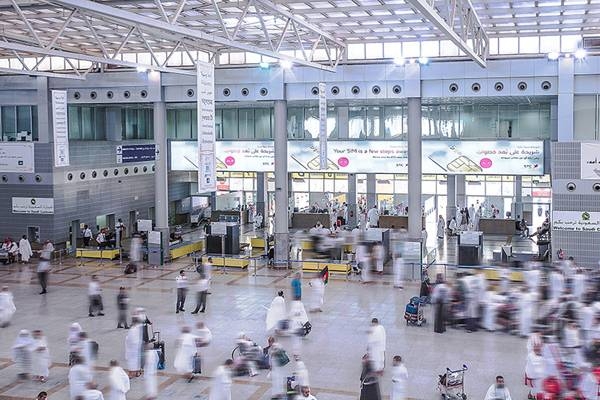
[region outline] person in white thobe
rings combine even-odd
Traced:
[[[368,226],[371,227],[378,227],[379,219],[379,211],[375,205],[373,208],[369,209],[369,210],[367,214]]]
[[[503,376],[496,376],[496,383],[491,385],[488,390],[484,400],[511,400],[511,397],[508,388],[505,387],[504,380]]]
[[[34,342],[32,348],[32,374],[34,378],[43,382],[46,380],[49,375],[49,368],[51,364],[50,356],[46,339],[41,330],[35,330],[33,333],[33,338]]]
[[[502,303],[503,296],[498,295],[492,291],[486,291],[485,299],[483,303],[484,305],[483,325],[485,330],[491,331],[495,331],[497,328],[496,318],[498,309]]]
[[[13,357],[12,358],[16,365],[18,376],[20,378],[28,378],[31,371],[31,353],[34,345],[34,341],[29,331],[27,330],[21,330],[18,335],[13,345],[12,350]]]
[[[10,323],[13,316],[16,311],[16,308],[14,304],[13,296],[8,287],[4,286],[0,292],[0,327],[7,327]]]
[[[283,291],[279,291],[277,296],[273,299],[269,308],[266,315],[266,331],[269,332],[274,331],[278,331],[280,322],[286,319],[287,313],[285,300],[283,296]]]
[[[158,349],[154,349],[153,343],[146,343],[146,349],[144,355],[144,383],[146,399],[147,400],[157,399],[158,394],[157,367],[159,359]]]
[[[383,272],[384,263],[385,259],[385,249],[381,242],[377,242],[374,246],[372,252],[373,250],[373,257],[375,261],[375,265],[376,271],[380,274],[384,273]]]
[[[564,288],[564,278],[561,272],[557,270],[553,270],[550,275],[550,298],[556,300],[562,295]]]
[[[475,216],[476,212],[474,205],[472,204],[469,208],[468,210],[469,218],[472,222]]]
[[[109,383],[110,389],[109,400],[126,400],[126,395],[130,388],[130,380],[127,374],[118,364],[116,360],[111,360],[110,364],[109,377]]]
[[[479,208],[478,212],[477,210],[472,221],[473,229],[474,231],[478,231],[479,229],[479,223],[481,216],[481,208]]]
[[[403,271],[405,267],[404,261],[400,253],[399,253],[395,255],[393,263],[394,285],[395,288],[403,288]]]
[[[293,373],[294,379],[294,387],[302,387],[306,386],[310,387],[310,383],[309,379],[308,370],[305,364],[301,359],[299,355],[293,357],[295,358],[294,375]]]
[[[367,343],[367,352],[373,364],[374,371],[383,371],[385,363],[386,336],[386,332],[384,327],[380,325],[377,318],[373,318],[371,322],[371,327],[368,334]]]
[[[407,393],[408,379],[409,377],[407,369],[402,362],[402,358],[399,356],[394,356],[393,360],[392,375],[392,389],[391,393],[390,400],[405,400],[407,397]]]
[[[370,262],[370,258],[367,249],[366,245],[360,244],[356,251],[356,261],[360,264],[361,272],[361,278],[362,282],[370,282],[371,280],[370,267],[371,269]]]
[[[580,308],[578,316],[582,339],[585,347],[589,346],[591,338],[591,333],[595,317],[595,311],[594,307],[590,304],[586,304]]]
[[[193,356],[197,353],[196,340],[195,342],[196,336],[192,334],[190,328],[185,325],[182,329],[182,333],[177,342],[177,346],[176,355],[174,361],[174,366],[178,373],[190,375],[193,371]]]
[[[233,361],[229,358],[223,365],[219,366],[213,374],[213,377],[211,381],[211,385],[210,389],[209,400],[231,400],[231,389],[232,383],[231,374],[231,370],[233,366]]]
[[[521,337],[526,337],[530,335],[533,318],[534,297],[534,293],[529,293],[527,288],[523,287],[520,298],[521,303],[519,317],[519,328]]]
[[[582,269],[578,269],[576,273],[573,276],[573,287],[572,291],[573,295],[577,301],[581,302],[586,291],[586,277]]]
[[[501,266],[499,269],[500,288],[500,292],[503,293],[508,293],[511,280],[511,270],[505,266]]]
[[[33,253],[30,242],[28,240],[26,235],[23,235],[19,242],[19,253],[21,257],[21,262],[26,263],[28,263]]]
[[[93,350],[93,343],[88,337],[86,332],[80,332],[79,336],[80,340],[79,344],[80,348],[79,353],[82,358],[83,363],[89,370],[93,377],[96,355]]]
[[[302,348],[302,340],[301,336],[297,333],[308,321],[309,323],[308,315],[302,302],[298,300],[290,302],[289,318],[290,322],[290,330],[295,333],[292,339],[292,351],[294,355],[300,355]]]
[[[143,326],[140,322],[139,317],[133,317],[133,323],[127,333],[125,340],[125,356],[127,363],[127,367],[130,378],[141,371],[142,367],[143,333]]]
[[[97,385],[94,383],[90,382],[86,385],[86,389],[82,394],[83,400],[104,400],[104,398],[103,393],[99,390],[97,390]]]
[[[579,380],[578,384],[578,388],[586,400],[593,400],[597,399],[598,387],[598,381],[592,370],[592,365],[588,363],[584,363],[582,366],[583,373]]]
[[[450,220],[448,229],[449,229],[451,235],[457,235],[458,233],[458,225],[455,217],[451,217],[453,218]]]
[[[82,363],[82,359],[78,356],[75,356],[73,360],[73,365],[70,369],[68,374],[68,378],[70,390],[70,399],[73,400],[85,392],[87,383],[92,381],[92,377],[90,373],[88,368]]]
[[[438,219],[437,226],[437,238],[439,239],[443,239],[445,236],[445,230],[446,226],[445,225],[445,221],[442,215],[440,215]]]
[[[310,310],[314,312],[317,311],[321,312],[324,302],[325,284],[319,273],[317,276],[310,281],[309,284],[311,287],[313,292],[312,295],[312,302]]]
[[[542,351],[541,346],[535,346],[533,351],[528,354],[525,371],[527,382],[531,387],[530,393],[535,396],[540,393],[543,393],[542,383],[546,376],[546,362],[542,356]]]
[[[282,347],[278,343],[274,342],[271,346],[269,350],[270,361],[271,371],[270,370],[272,388],[271,389],[271,394],[272,398],[281,398],[285,395],[287,387],[287,376],[286,372],[285,367],[278,363],[276,355],[279,351],[283,351]]]

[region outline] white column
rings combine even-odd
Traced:
[[[514,185],[514,202],[515,208],[513,218],[517,218],[517,216],[521,216],[523,219],[523,210],[522,187],[522,176],[515,176]]]
[[[376,183],[376,175],[373,173],[366,173],[366,187],[367,185],[366,202],[367,200],[366,209],[368,210],[377,204]]]
[[[408,184],[409,191],[408,196],[408,232],[409,238],[420,238],[422,227],[421,195],[422,191],[421,183],[422,173],[422,153],[421,120],[422,116],[421,109],[421,97],[410,97],[408,100]]]
[[[288,180],[287,157],[287,102],[284,100],[276,100],[274,107],[274,121],[275,129],[274,136],[275,158],[275,214],[274,218],[275,254],[275,261],[287,260],[289,253],[288,249],[289,245],[288,218]]]
[[[166,106],[164,101],[154,102],[153,110],[154,141],[159,148],[161,153],[159,159],[155,161],[155,172],[154,176],[155,180],[155,230],[162,232],[163,250],[167,252],[169,240],[168,209],[168,178],[167,159],[165,151],[167,148],[166,123]]]
[[[347,195],[348,217],[348,221],[345,223],[352,228],[357,227],[357,198],[356,191],[357,181],[356,174],[348,174],[348,191]]]
[[[456,200],[456,175],[447,175],[447,196],[446,217],[445,215],[446,221],[450,221],[452,217],[456,217],[456,207],[457,209]]]
[[[559,58],[558,83],[558,141],[573,141],[574,121],[573,117],[574,113],[574,58]]]
[[[456,175],[456,207],[461,208],[467,207],[466,188],[466,182],[465,175]]]

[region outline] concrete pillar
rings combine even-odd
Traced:
[[[445,215],[446,221],[450,221],[454,217],[456,216],[456,211],[457,207],[456,200],[456,175],[447,175],[447,196],[446,217]]]
[[[422,117],[421,108],[421,97],[412,97],[408,99],[408,185],[409,189],[408,198],[408,237],[415,239],[421,237],[422,223],[421,198],[422,188],[421,184],[422,172],[422,152],[421,121]]]
[[[378,204],[377,203],[376,188],[376,175],[373,173],[366,173],[367,186],[367,190],[366,197],[367,202],[366,207],[367,210]]]
[[[155,230],[162,232],[163,251],[168,251],[169,235],[168,212],[169,212],[168,193],[168,178],[167,157],[161,156],[155,163],[155,172],[154,176],[155,180]],[[154,140],[161,150],[167,148],[166,121],[166,106],[164,101],[156,101],[153,106]]]
[[[267,188],[266,173],[262,172],[257,172],[256,197],[256,211],[261,213],[263,216],[263,221],[267,221],[267,213],[268,211],[266,207],[267,195]]]
[[[276,100],[274,107],[274,120],[275,130],[274,134],[275,166],[275,214],[274,218],[275,260],[280,261],[287,260],[289,255],[288,208],[288,181],[287,158],[287,101],[283,100]]]
[[[357,210],[357,194],[356,196],[357,181],[356,174],[348,174],[348,191],[347,196],[348,214],[348,218],[347,225],[353,228],[358,225]]]
[[[558,62],[559,63],[558,74],[558,133],[558,141],[573,141],[574,132],[574,59],[572,58],[560,58]]]
[[[523,218],[523,210],[522,187],[522,176],[515,176],[514,185],[514,203],[513,218],[515,218],[519,215]]]
[[[467,206],[466,189],[466,182],[465,175],[456,175],[456,206],[460,208],[463,208]]]
[[[51,117],[52,110],[51,105],[51,99],[48,84],[48,77],[36,77],[37,99],[36,98],[37,110],[37,123],[38,139],[40,143],[44,143],[53,142],[52,124]]]

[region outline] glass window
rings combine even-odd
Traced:
[[[411,57],[420,57],[420,42],[404,42],[402,45],[403,50],[402,52],[402,56],[406,58]]]
[[[577,140],[583,140],[596,139],[598,136],[598,100],[596,95],[576,95],[574,98],[574,138]]]
[[[559,52],[560,52],[560,36],[544,36],[540,37],[540,53]]]
[[[535,36],[524,36],[519,38],[519,50],[520,54],[527,54],[525,53],[534,54],[539,54],[539,47],[540,43],[539,41],[539,37]]]
[[[25,131],[31,133],[32,133],[32,125],[31,110],[31,106],[16,106],[17,116],[17,132]]]
[[[360,44],[348,44],[348,45],[347,49],[348,53],[347,59],[364,59],[365,57],[365,48],[364,44],[358,43]]]
[[[239,139],[244,139],[248,140],[254,139],[255,135],[255,126],[254,109],[239,109]]]
[[[340,193],[347,193],[348,191],[348,180],[347,176],[344,178],[340,178],[336,177],[335,182],[335,192]]]
[[[216,109],[215,122],[215,134],[218,139],[222,139],[223,137],[223,118],[222,116],[223,114],[221,109]],[[194,110],[195,114],[194,114],[196,138],[197,138],[197,110]]]
[[[394,193],[394,186],[393,175],[385,176],[385,174],[377,174],[376,187],[376,193],[381,194],[390,194]]]
[[[304,131],[304,138],[319,138],[319,111],[317,107],[305,108]]]
[[[367,183],[366,174],[357,174],[356,177],[357,182],[356,189],[357,193],[366,193],[367,191]]]
[[[177,136],[177,128],[176,124],[177,116],[177,110],[173,109],[169,109],[166,111],[167,127],[167,137],[171,139],[175,139]]]
[[[81,119],[82,123],[81,140],[94,140],[95,136],[94,128],[95,124],[93,111],[92,107],[84,106],[81,109]]]
[[[366,137],[365,133],[365,129],[366,111],[365,107],[349,107],[349,139],[363,139]]]
[[[290,107],[287,112],[288,118],[287,128],[288,132],[288,137],[292,139],[304,139],[304,108],[298,107]]]
[[[271,139],[273,138],[271,122],[271,108],[257,108],[255,111],[255,131],[256,139]]]
[[[384,134],[385,138],[393,139],[394,138],[402,138],[405,131],[405,120],[403,116],[403,107],[399,106],[386,106],[384,109]]]
[[[324,186],[323,179],[322,177],[316,178],[312,176],[311,176],[309,184],[309,190],[312,192],[323,192],[324,190]]]
[[[369,139],[383,138],[383,132],[381,131],[381,127],[380,120],[383,113],[383,107],[373,106],[367,108],[367,134]]]
[[[324,184],[324,188],[323,186],[324,192],[332,193],[335,192],[335,180],[332,173],[327,173],[326,175],[325,173]]]
[[[393,59],[402,55],[402,51],[401,44],[400,42],[392,42],[388,43],[384,43],[384,57]]]
[[[191,109],[177,109],[177,116],[176,139],[191,139]]]
[[[486,184],[486,196],[501,196],[502,194],[502,186],[501,182],[493,182],[487,181]]]
[[[15,139],[17,131],[17,125],[16,106],[2,106],[1,110],[2,132],[3,140]]]
[[[421,42],[421,56],[424,57],[437,57],[441,54],[440,53],[439,41],[423,41],[425,42]]]
[[[383,47],[382,43],[368,43],[364,46],[366,46],[366,58],[369,59],[379,59],[383,58]]]
[[[518,38],[516,37],[502,37],[500,38],[499,39],[499,54],[518,54],[519,50],[518,45],[519,45]]]
[[[195,108],[191,109],[191,138],[193,139],[197,139],[197,110],[198,109]],[[215,118],[215,138],[216,137],[218,137],[217,123]],[[216,119],[218,114],[219,115],[219,111],[215,110],[215,117]]]
[[[228,139],[238,139],[238,115],[236,109],[222,109],[223,131],[223,138],[227,140]]]

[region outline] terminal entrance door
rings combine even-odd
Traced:
[[[80,225],[80,221],[78,220],[73,220],[70,225],[69,239],[70,245],[70,250],[74,252],[76,250],[78,243],[78,238],[82,229]]]

